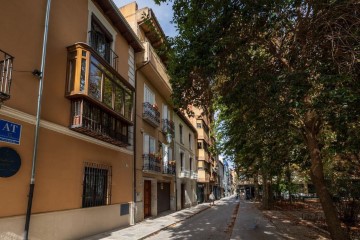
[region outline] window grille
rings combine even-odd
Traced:
[[[111,204],[111,180],[112,170],[111,166],[93,163],[85,162],[84,170],[83,185],[83,194],[82,207],[84,208],[105,205]]]

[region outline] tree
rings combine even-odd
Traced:
[[[201,106],[210,106],[216,98],[220,105],[229,107],[229,111],[239,110],[232,114],[223,114],[223,119],[236,118],[233,114],[246,115],[239,118],[260,113],[259,118],[253,118],[268,130],[278,124],[289,131],[290,126],[301,137],[310,157],[310,174],[323,208],[330,233],[333,239],[349,239],[348,235],[343,231],[324,179],[322,152],[325,130],[330,129],[336,136],[331,148],[338,153],[358,150],[350,147],[359,143],[358,135],[352,135],[352,129],[358,125],[360,96],[359,91],[360,39],[359,32],[360,27],[359,13],[360,9],[358,1],[332,0],[321,0],[317,1],[305,0],[272,1],[268,0],[225,0],[221,1],[213,0],[173,0],[174,22],[178,28],[179,36],[172,40],[173,52],[169,65],[174,103],[184,108],[190,105]],[[242,131],[228,132],[228,146],[234,153],[244,148],[241,142],[236,144]],[[259,99],[267,103],[263,106],[254,104],[242,105],[238,101],[243,100],[237,95],[245,96],[246,101]],[[258,93],[257,88],[248,91],[248,84],[259,87],[263,84],[267,86],[265,95]],[[266,132],[259,133],[264,139],[273,137]],[[272,91],[277,98],[271,96]]]

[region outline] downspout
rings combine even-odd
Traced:
[[[144,67],[148,64],[149,64],[150,60],[146,60],[145,63],[135,70],[135,111],[134,126],[135,124],[134,131],[134,138],[133,136],[134,142],[134,163],[133,176],[134,194],[134,203],[133,220],[134,226],[136,223],[136,181],[136,160],[137,158],[136,149],[137,140],[136,142],[137,122],[137,94],[136,92],[138,88],[137,74],[138,70],[142,69]]]
[[[34,141],[31,176],[29,190],[27,209],[25,226],[24,233],[24,240],[28,240],[30,223],[32,204],[34,190],[35,182],[35,175],[37,155],[40,123],[41,108],[42,96],[43,87],[44,75],[46,56],[46,49],[48,33],[48,28],[50,12],[51,0],[47,0],[46,14],[45,19],[45,25],[43,39],[42,54],[41,63],[41,67],[39,75],[39,87],[37,108],[36,123]]]

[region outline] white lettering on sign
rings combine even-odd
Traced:
[[[13,124],[7,123],[6,123],[3,128],[2,130],[4,130],[10,132],[15,133],[16,130],[19,126]]]

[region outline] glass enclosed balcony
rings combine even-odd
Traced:
[[[0,100],[1,102],[9,99],[10,97],[10,91],[12,75],[12,69],[14,57],[1,50],[0,51]]]
[[[66,97],[71,100],[72,105],[70,128],[101,140],[120,146],[125,146],[129,144],[131,135],[128,133],[129,127],[133,125],[133,114],[134,88],[101,56],[91,47],[84,43],[78,43],[68,48],[68,57],[67,78]]]

